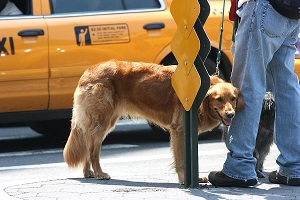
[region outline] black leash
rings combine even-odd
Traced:
[[[216,71],[215,73],[218,77],[219,75],[219,65],[221,60],[222,48],[222,42],[224,27],[224,22],[225,8],[225,4],[226,0],[223,0],[223,3],[222,18],[220,30],[220,34],[219,45],[217,54],[216,65]]]
[[[222,19],[221,24],[220,31],[219,46],[217,54],[216,65],[216,70],[215,75],[219,76],[220,71],[219,70],[219,66],[221,61],[222,49],[222,42],[224,27],[224,22],[225,8],[225,4],[226,0],[224,0],[223,3]],[[232,33],[232,37],[233,47],[235,44],[235,37],[236,33],[239,23],[239,18],[237,15],[236,18],[235,17]]]

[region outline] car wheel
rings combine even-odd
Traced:
[[[31,122],[27,125],[31,126],[29,127],[38,133],[46,136],[55,137],[63,139],[67,138],[70,132],[71,123],[69,119],[60,119],[58,120],[51,120],[41,121]]]
[[[217,67],[216,63],[212,58],[208,57],[207,58],[204,63],[205,66],[209,74],[211,75],[215,74],[216,70],[216,65]],[[177,61],[173,55],[169,55],[166,57],[167,58],[163,60],[161,64],[166,65],[176,65],[178,64]],[[224,74],[220,68],[219,69],[219,76],[220,78],[225,80],[225,78]]]
[[[211,59],[212,58],[207,57],[204,63],[205,66],[207,71],[210,75],[214,74],[216,72],[216,68],[217,66],[216,62]],[[148,122],[149,125],[153,131],[154,132],[158,134],[164,135],[168,135],[169,138],[169,132],[165,130],[164,130],[152,123]],[[161,63],[164,65],[177,65],[177,62],[174,56],[173,55],[169,55],[169,57]],[[219,77],[225,80],[225,77],[222,71],[220,69],[219,71]],[[219,130],[219,127],[217,127],[213,130]],[[204,133],[203,137],[205,135]]]
[[[148,122],[149,125],[153,131],[155,133],[159,135],[169,137],[169,132],[167,131],[162,129],[156,125],[150,122]],[[169,54],[161,63],[161,64],[166,66],[171,65],[176,65],[178,64],[176,59],[175,58],[173,54]]]
[[[148,122],[149,126],[151,127],[152,131],[160,137],[164,138],[165,139],[169,139],[170,135],[168,131],[163,129],[156,125],[150,122]]]

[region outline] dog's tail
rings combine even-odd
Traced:
[[[87,139],[85,135],[79,127],[75,126],[72,123],[72,128],[67,142],[65,146],[64,151],[63,153],[65,162],[67,163],[69,167],[77,167],[82,163],[86,161],[87,156],[88,152]]]

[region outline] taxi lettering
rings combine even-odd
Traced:
[[[102,30],[101,27],[97,27],[95,28],[91,28],[91,31],[101,31]]]
[[[128,43],[130,40],[129,30],[128,25],[124,23],[123,23],[118,24],[98,25],[82,26],[78,26],[74,27],[76,38],[76,42],[78,46],[96,45],[109,44],[124,43]]]
[[[9,37],[8,39],[10,48],[10,52],[9,54],[9,52],[5,46],[5,45],[7,41],[7,37],[3,37],[0,42],[0,55],[10,55],[11,52],[12,55],[16,54],[15,53],[15,49],[14,44],[13,37]]]
[[[125,26],[117,26],[118,31],[119,30],[124,30],[128,28]]]
[[[111,30],[115,30],[115,27],[111,27],[110,26],[106,27],[102,27],[103,32],[104,31]]]

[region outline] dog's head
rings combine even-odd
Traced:
[[[230,83],[228,83],[219,78],[215,76],[211,76],[211,85],[207,93],[203,102],[204,106],[206,106],[207,111],[209,114],[211,119],[213,119],[220,122],[227,126],[230,126],[235,115],[235,111],[243,110],[244,106],[244,102],[242,98],[242,95],[239,89],[235,87]]]
[[[275,102],[274,97],[271,92],[266,92],[265,96],[264,97],[263,102],[260,119],[260,125],[269,130],[273,130],[274,128],[275,110]]]

